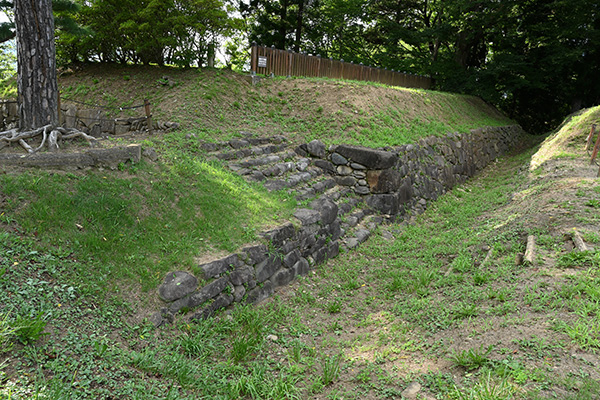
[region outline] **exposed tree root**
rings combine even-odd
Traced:
[[[76,129],[60,127],[54,127],[50,124],[36,129],[28,131],[19,131],[16,129],[0,132],[0,149],[12,143],[19,143],[28,153],[33,154],[39,152],[47,144],[48,151],[55,151],[59,149],[59,142],[62,140],[71,140],[80,137],[87,141],[91,148],[96,142],[96,138]],[[41,144],[36,148],[34,148],[26,142],[26,139],[30,139],[40,135],[43,136]]]

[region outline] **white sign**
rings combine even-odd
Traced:
[[[258,68],[266,68],[267,66],[267,57],[262,56],[258,56]]]

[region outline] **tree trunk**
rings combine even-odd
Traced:
[[[280,49],[285,49],[287,32],[287,22],[288,24],[287,18],[288,0],[283,0],[281,3],[280,17],[279,36],[279,43],[276,43],[275,46]]]
[[[300,51],[301,37],[302,32],[303,20],[304,4],[305,0],[300,0],[299,5],[296,28],[295,37],[294,51],[297,53]]]
[[[14,0],[16,33],[18,74],[18,95],[21,130],[30,130],[47,125],[58,126],[58,92],[54,35],[54,23],[51,0]]]

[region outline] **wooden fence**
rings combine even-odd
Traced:
[[[253,43],[251,49],[251,74],[258,74],[284,76],[323,77],[338,79],[356,80],[377,82],[393,86],[429,89],[431,85],[431,78],[380,68],[325,58],[294,52],[290,50],[282,50],[261,46]]]

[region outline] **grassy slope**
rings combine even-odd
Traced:
[[[600,107],[594,107],[582,111],[582,112],[567,119],[557,131],[548,137],[540,149],[533,158],[531,163],[532,169],[537,168],[552,158],[569,156],[578,157],[578,154],[574,151],[576,147],[580,147],[585,141],[590,131],[591,124],[600,124]]]
[[[283,134],[297,142],[305,142],[317,138],[327,143],[346,143],[379,146],[405,144],[427,135],[441,135],[454,131],[464,132],[470,129],[488,125],[504,125],[513,123],[478,98],[430,91],[403,89],[363,83],[320,79],[268,79],[254,88],[244,76],[230,71],[206,70],[168,70],[150,67],[96,66],[61,78],[60,83],[63,99],[72,99],[113,106],[128,106],[141,104],[146,97],[152,102],[153,114],[158,120],[179,122],[184,130],[191,131],[209,140],[218,140],[224,137],[234,136],[243,130],[264,134]],[[158,83],[166,75],[174,86],[164,86]]]

